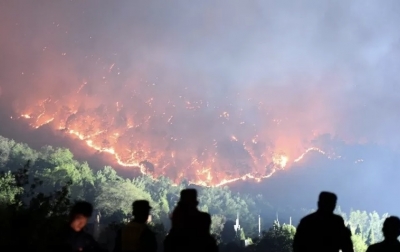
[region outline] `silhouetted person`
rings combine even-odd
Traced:
[[[200,243],[201,242],[204,249],[204,251],[217,252],[219,251],[218,246],[216,241],[214,237],[210,234],[210,230],[212,222],[211,217],[208,213],[201,212],[199,222],[199,236],[201,239]]]
[[[144,200],[139,200],[132,203],[134,219],[121,229],[117,234],[115,244],[114,252],[157,252],[157,243],[155,234],[151,231],[147,225],[147,223],[151,208],[148,201]]]
[[[72,208],[69,215],[69,222],[68,224],[57,237],[58,241],[56,243],[55,251],[69,252],[84,251],[94,252],[103,251],[98,244],[91,235],[85,232],[84,229],[87,223],[89,218],[92,216],[93,208],[91,204],[85,201],[81,201],[74,204]]]
[[[180,194],[180,199],[172,214],[171,221],[172,221],[172,225],[171,229],[186,229],[184,230],[193,229],[198,229],[198,217],[201,213],[197,208],[198,204],[197,197],[197,191],[194,189],[183,189]]]
[[[211,216],[207,213],[199,211],[197,208],[198,203],[197,198],[197,191],[194,189],[186,189],[181,191],[181,196],[179,201],[171,216],[172,227],[164,242],[164,252],[175,252],[198,251],[218,251],[215,240],[213,238],[210,234]]]
[[[345,227],[344,221],[342,217],[333,213],[336,206],[337,198],[335,194],[328,192],[321,192],[319,196],[318,207],[317,211],[303,218],[297,228],[293,244],[293,252],[337,252],[340,250],[343,252],[353,252],[353,247],[351,239],[351,231]]]
[[[383,225],[382,231],[385,239],[382,242],[371,245],[369,247],[366,252],[390,252],[394,251],[399,252],[400,250],[400,241],[399,243],[398,238],[400,235],[400,220],[398,217],[392,216],[393,217],[388,217],[385,221]]]

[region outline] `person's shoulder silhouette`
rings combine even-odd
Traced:
[[[143,252],[157,252],[157,243],[155,235],[149,228],[146,223],[147,223],[151,208],[148,201],[144,200],[138,200],[132,203],[133,212],[134,219],[119,230],[116,237],[114,252],[134,252],[138,251]]]
[[[201,229],[201,231],[205,233],[209,233],[209,231],[211,224],[211,215],[205,212],[199,212],[199,229]]]
[[[84,231],[90,217],[92,216],[93,210],[92,206],[89,202],[81,201],[77,201],[72,207],[69,214],[69,221],[65,227],[59,232],[55,241],[53,250],[56,251],[66,252],[73,251],[102,251],[99,245],[91,235]]]
[[[337,197],[334,193],[328,192],[321,192],[319,196],[318,205],[318,211],[308,215],[301,220],[299,224],[294,238],[293,247],[294,252],[315,251],[337,252],[341,250],[344,252],[352,252],[353,248],[351,238],[351,234],[350,230],[346,228],[342,217],[333,213],[336,207]]]
[[[172,214],[171,220],[172,222],[172,229],[186,229],[186,230],[195,228],[197,223],[200,212],[197,208],[198,204],[197,197],[197,189],[183,189],[180,194],[180,199],[177,205]]]
[[[328,192],[321,192],[319,196],[318,204],[318,208],[317,211],[304,217],[301,221],[301,222],[305,224],[306,223],[309,225],[313,224],[317,225],[321,224],[320,220],[324,221],[324,224],[329,224],[331,225],[335,223],[335,222],[339,222],[344,225],[344,222],[342,217],[338,215],[334,214],[334,210],[336,207],[337,197],[335,194]],[[326,222],[329,221],[329,223]]]
[[[164,251],[166,252],[175,251],[173,252],[182,251],[217,251],[218,249],[215,239],[209,233],[211,222],[211,217],[208,213],[202,212],[197,209],[198,204],[197,197],[197,191],[194,189],[183,189],[180,194],[180,199],[172,214],[171,219],[172,227],[164,242]]]
[[[203,251],[207,251],[214,252],[218,251],[218,247],[217,242],[214,237],[210,234],[210,230],[212,222],[210,214],[204,212],[200,212],[199,221],[199,231],[198,235],[200,239],[199,240],[199,244],[198,246],[203,248]]]
[[[398,238],[400,235],[400,220],[399,218],[395,216],[391,216],[386,219],[383,225],[382,231],[385,238],[384,241],[372,245],[371,244],[367,250],[367,252],[379,252],[383,251],[386,252],[390,252],[394,251],[399,252],[400,250],[400,241],[399,243]]]

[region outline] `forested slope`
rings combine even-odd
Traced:
[[[91,169],[86,162],[81,163],[74,159],[73,154],[67,149],[46,146],[38,151],[32,149],[25,144],[15,142],[0,136],[0,171],[16,171],[30,161],[29,174],[43,181],[42,191],[51,191],[71,181],[70,196],[74,199],[84,199],[94,203],[96,209],[101,211],[104,220],[119,219],[130,214],[132,201],[139,199],[148,199],[154,207],[153,216],[154,221],[167,221],[169,215],[179,198],[180,189],[190,186],[184,182],[175,186],[168,178],[162,177],[155,179],[145,176],[141,176],[131,179],[120,177],[112,167],[108,166],[97,170]],[[264,212],[275,213],[275,211],[261,195],[253,197],[249,195],[233,194],[228,187],[206,188],[189,185],[199,190],[200,208],[213,214],[215,220],[231,219],[234,220],[239,212],[242,225],[248,230],[256,230],[258,214]],[[13,190],[8,191],[8,196],[3,189],[0,198],[3,199],[12,198]]]
[[[97,211],[101,212],[102,222],[108,223],[130,217],[131,204],[134,200],[141,199],[149,200],[154,209],[152,216],[153,222],[157,223],[161,222],[168,226],[169,222],[168,217],[179,198],[180,189],[190,186],[185,182],[175,186],[168,178],[162,177],[155,179],[145,176],[141,176],[131,179],[124,178],[118,175],[114,169],[108,166],[101,169],[93,169],[85,162],[78,162],[68,149],[46,146],[39,150],[33,150],[28,146],[0,136],[0,169],[2,173],[0,180],[0,202],[2,207],[12,204],[21,192],[31,190],[34,183],[34,196],[41,192],[46,195],[56,191],[62,191],[65,185],[68,185],[67,195],[69,199],[83,199],[93,203]],[[303,216],[308,211],[302,210],[284,210],[271,206],[261,194],[256,195],[238,194],[232,193],[228,187],[209,188],[190,185],[199,190],[200,209],[211,213],[213,217],[212,233],[220,235],[227,220],[234,220],[239,212],[241,225],[245,231],[247,237],[255,237],[258,229],[258,215],[262,214],[263,224],[263,229],[268,229],[278,214],[282,222],[281,212],[285,216]],[[365,248],[365,244],[381,239],[380,229],[383,221],[387,214],[380,216],[377,212],[369,213],[362,211],[352,211],[346,215],[339,210],[354,233],[354,238],[361,251]],[[15,172],[25,167],[30,181],[22,185],[15,182]],[[292,224],[296,225],[298,220],[295,218]],[[292,230],[290,226],[285,226],[287,230]],[[286,231],[292,235],[294,231]],[[34,181],[43,181],[35,184]],[[290,220],[285,217],[286,223]]]

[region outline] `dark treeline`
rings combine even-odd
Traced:
[[[96,171],[90,168],[86,162],[81,163],[75,160],[71,152],[67,149],[46,146],[39,151],[34,150],[23,144],[0,137],[0,213],[1,243],[13,246],[15,251],[18,246],[29,244],[39,250],[46,251],[46,242],[62,224],[73,201],[84,200],[94,203],[95,211],[94,219],[99,218],[104,234],[131,218],[131,205],[134,200],[148,200],[153,207],[150,224],[159,236],[160,242],[170,226],[169,217],[179,198],[180,191],[189,186],[185,181],[175,186],[168,178],[162,177],[155,180],[144,175],[131,179],[124,178],[118,175],[115,170],[108,166]],[[236,240],[241,244],[251,245],[245,249],[251,251],[292,251],[291,245],[299,217],[310,211],[280,209],[270,205],[262,195],[252,195],[234,194],[226,187],[211,188],[195,187],[199,192],[199,209],[210,213],[212,217],[211,233],[215,236],[223,251],[224,245]],[[376,212],[354,211],[343,213],[340,208],[336,211],[342,215],[347,225],[353,233],[352,237],[356,252],[365,252],[368,245],[382,239],[381,231],[382,223],[388,214],[380,215]],[[239,212],[241,229],[237,235],[232,227]],[[111,246],[106,234],[97,237],[100,243]],[[262,236],[258,237],[258,215],[262,217]],[[293,225],[289,220],[289,216],[293,216]]]

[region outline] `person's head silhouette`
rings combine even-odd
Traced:
[[[318,209],[320,212],[327,213],[333,213],[336,207],[337,197],[334,193],[324,191],[320,193],[318,203]]]
[[[192,207],[197,207],[198,203],[197,198],[197,190],[195,189],[185,189],[181,191],[180,196],[179,206]]]
[[[70,219],[70,226],[74,231],[79,232],[86,226],[88,220],[92,215],[93,209],[92,205],[88,202],[82,201],[80,201],[75,203],[72,207],[69,215]]]
[[[136,200],[138,201],[134,201],[132,205],[133,211],[132,213],[136,222],[142,223],[146,223],[148,219],[150,212],[152,208],[149,204],[149,202],[145,200]]]
[[[392,217],[388,217],[384,222],[382,230],[385,240],[396,240],[400,235],[400,220],[399,218],[395,216],[390,216]]]

